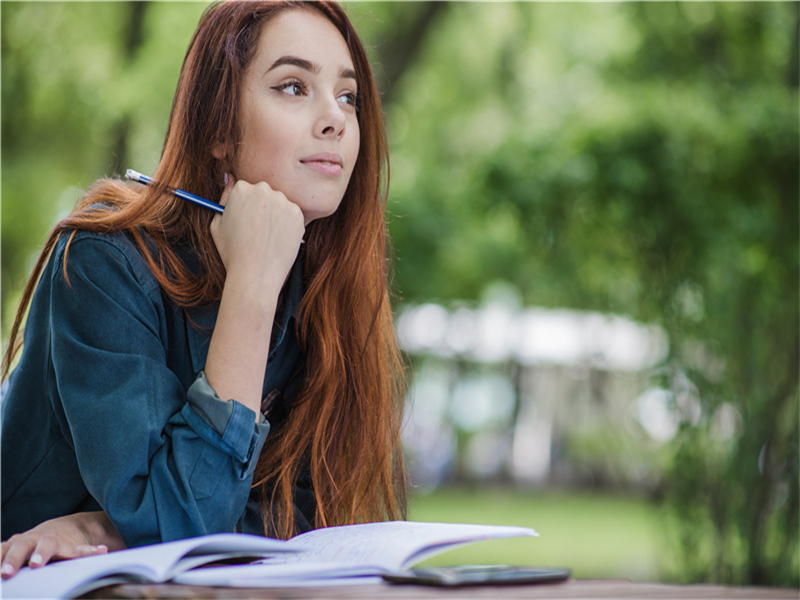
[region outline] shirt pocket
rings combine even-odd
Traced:
[[[198,457],[191,474],[190,479],[190,486],[195,499],[200,500],[211,497],[215,492],[222,474],[229,465],[230,458],[222,453],[217,449],[210,445],[204,445]]]

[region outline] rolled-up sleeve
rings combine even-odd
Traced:
[[[52,270],[51,317],[52,389],[57,389],[56,410],[65,437],[74,449],[82,477],[90,493],[105,510],[129,547],[234,529],[246,505],[255,465],[270,425],[238,401],[221,402],[200,375],[188,391],[168,365],[167,348],[171,341],[164,338],[164,304],[158,285],[131,258],[131,250],[100,236],[78,237],[69,248],[66,281],[61,268]]]
[[[270,426],[261,413],[257,414],[256,434],[249,439],[239,433],[253,423],[254,412],[237,401],[221,401],[202,371],[187,392],[187,402],[181,410],[181,414],[186,423],[208,444],[221,451],[216,454],[217,460],[200,471],[196,468],[193,475],[197,485],[208,487],[208,482],[215,480],[215,473],[225,468],[225,461],[229,455],[236,457],[247,470],[242,476],[251,476],[256,462],[253,458],[259,455],[267,436]]]
[[[187,398],[189,403],[202,419],[220,435],[224,433],[233,411],[233,404],[221,400],[206,378],[204,371],[201,371],[194,382],[187,391]],[[260,423],[267,423],[264,415],[260,413],[257,417]]]

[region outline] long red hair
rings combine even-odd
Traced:
[[[219,302],[226,274],[209,232],[212,213],[171,196],[166,188],[179,187],[208,198],[221,197],[223,173],[230,171],[241,129],[238,119],[239,93],[244,74],[254,54],[263,25],[281,11],[292,9],[312,10],[325,16],[341,32],[349,48],[358,79],[360,140],[359,156],[341,205],[332,216],[308,224],[304,254],[305,292],[300,308],[298,338],[306,356],[305,380],[284,421],[270,433],[256,469],[253,486],[261,487],[265,530],[282,538],[294,534],[293,488],[302,471],[308,470],[316,502],[315,527],[405,517],[406,493],[400,434],[405,387],[403,362],[395,339],[388,287],[387,234],[384,219],[388,158],[381,103],[365,50],[342,8],[333,2],[233,1],[211,5],[204,13],[187,51],[176,90],[161,160],[153,177],[160,185],[142,188],[111,179],[98,180],[87,192],[69,216],[57,224],[47,240],[25,290],[11,332],[3,366],[3,379],[21,343],[20,326],[36,285],[57,239],[83,229],[98,232],[125,231],[131,235],[165,293],[179,306],[186,308]],[[174,251],[177,245],[190,246],[200,263],[199,273],[188,269]],[[211,148],[227,148],[224,159],[214,158]]]

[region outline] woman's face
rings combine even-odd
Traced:
[[[333,214],[339,206],[348,184],[359,151],[360,134],[356,111],[357,85],[354,67],[345,40],[333,24],[322,15],[304,10],[289,10],[272,19],[262,29],[255,55],[245,74],[242,85],[240,111],[241,139],[235,150],[234,176],[253,184],[264,181],[300,207],[307,223]]]

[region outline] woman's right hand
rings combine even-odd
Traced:
[[[23,533],[14,535],[2,544],[2,552],[0,556],[2,563],[2,579],[12,578],[26,562],[32,568],[42,567],[54,559],[68,559],[100,554],[126,547],[121,537],[103,511],[96,511],[71,514],[46,521]]]
[[[288,200],[284,194],[273,189],[266,183],[251,184],[242,180],[234,182],[232,176],[223,192],[220,202],[225,208],[224,214],[215,216],[211,224],[211,233],[228,275],[240,276],[247,280],[276,285],[281,288],[297,256],[305,230],[304,216],[299,206]]]

